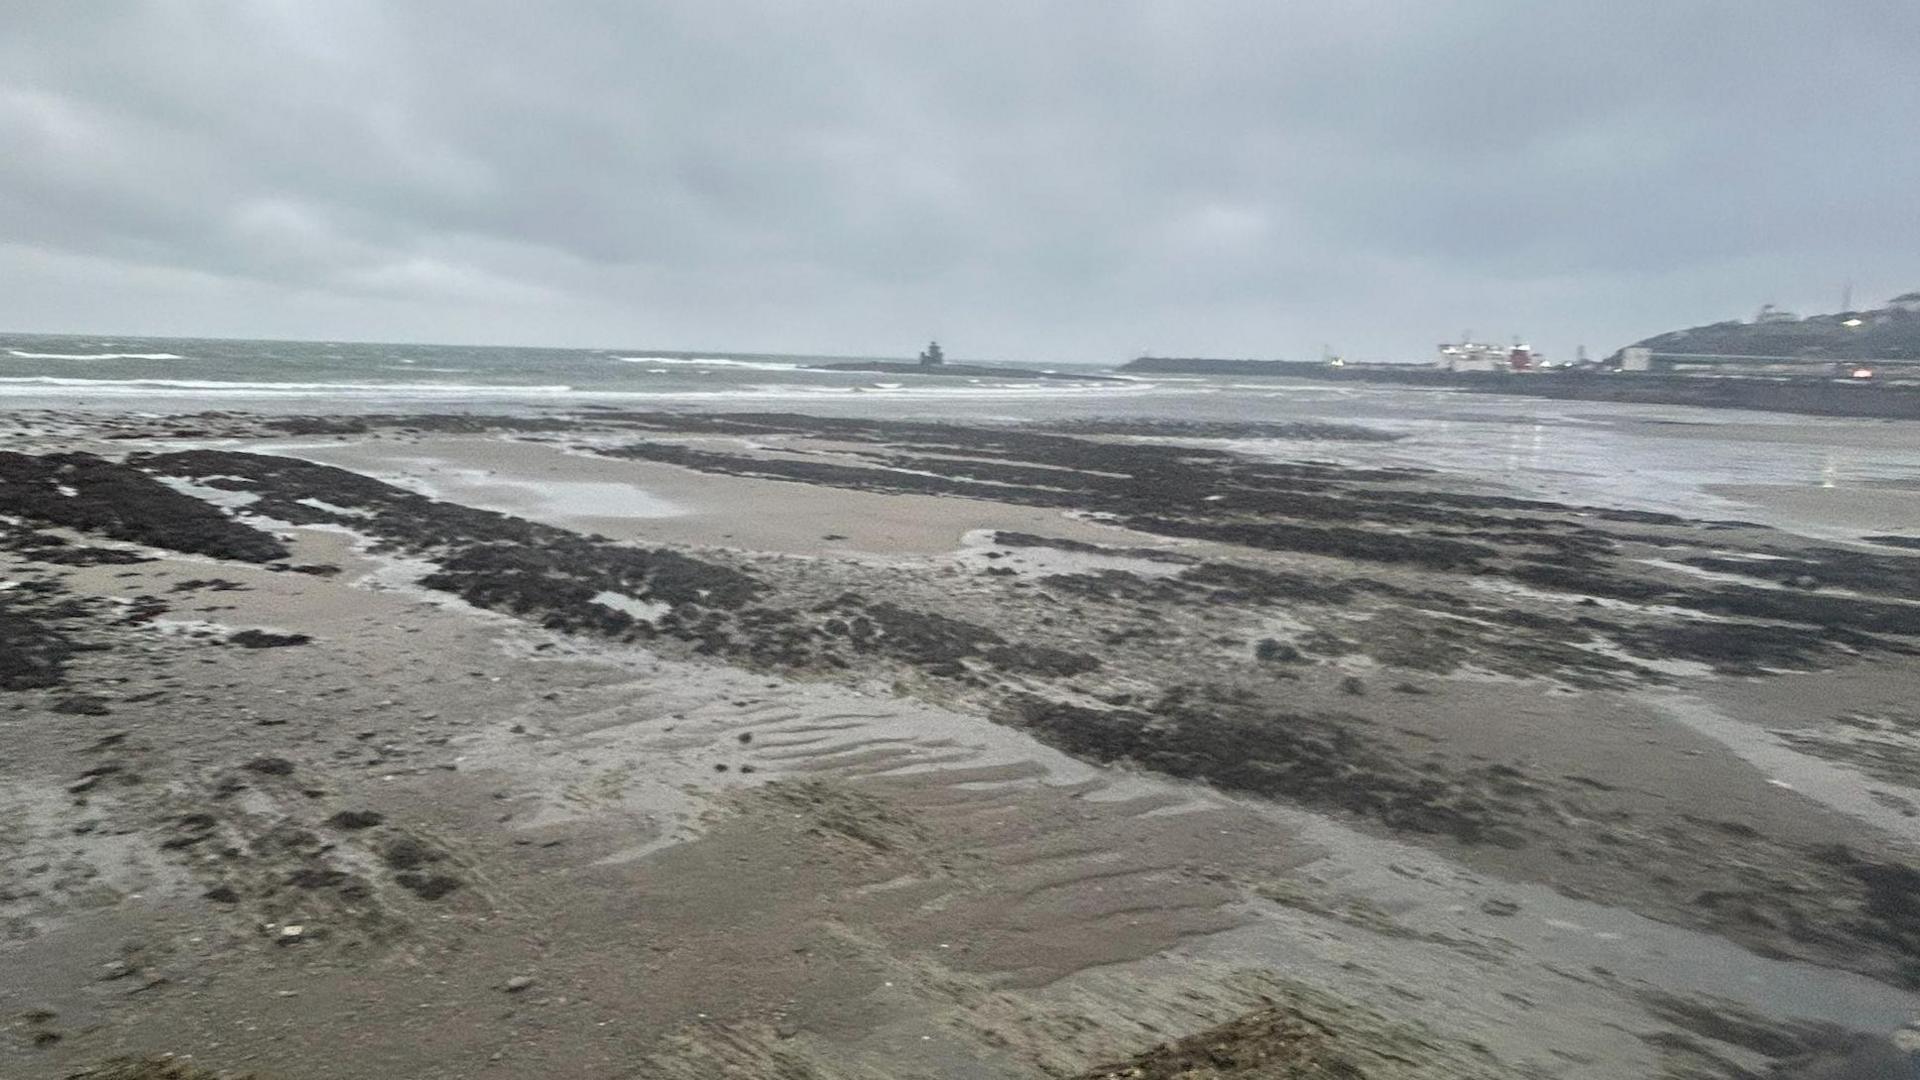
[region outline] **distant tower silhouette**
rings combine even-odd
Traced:
[[[941,366],[944,362],[944,352],[937,341],[931,341],[927,347],[919,356],[919,363],[923,366]]]

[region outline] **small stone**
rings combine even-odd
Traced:
[[[516,975],[505,981],[504,990],[509,993],[517,993],[525,991],[535,984],[535,979],[528,975]]]
[[[371,811],[342,810],[326,820],[325,824],[333,828],[350,831],[369,828],[382,824],[385,818],[377,812]]]
[[[230,644],[252,649],[285,647],[308,644],[312,639],[309,635],[297,633],[283,634],[255,629],[247,629],[231,635],[226,639]]]
[[[406,872],[396,875],[396,881],[423,900],[434,901],[442,898],[461,887],[462,883],[458,878],[443,874],[423,874],[411,872]]]

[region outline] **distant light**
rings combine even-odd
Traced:
[[[1858,379],[1870,379],[1875,375],[1872,368],[1855,368],[1851,373],[1851,377]]]
[[[1854,317],[1843,321],[1842,325],[1851,328],[1863,325],[1864,320]]]

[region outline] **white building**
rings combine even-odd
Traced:
[[[1457,372],[1485,372],[1509,370],[1509,348],[1497,345],[1464,341],[1457,344],[1443,344],[1439,346],[1436,367],[1441,370]]]

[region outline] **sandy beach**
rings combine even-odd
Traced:
[[[1911,495],[1732,486],[1712,493],[1765,508],[1750,523],[1523,498],[1466,475],[1223,450],[1278,430],[1154,430],[1152,425],[950,425],[821,417],[600,411],[586,416],[21,419],[0,462],[0,635],[0,779],[0,1075],[55,1078],[160,1055],[265,1078],[596,1077],[1751,1077],[1892,1075],[1896,1033],[1920,1013],[1920,556],[1862,534],[1914,535]],[[1844,523],[1845,538],[1793,531],[1797,520]]]

